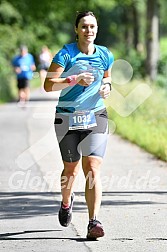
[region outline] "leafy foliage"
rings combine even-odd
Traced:
[[[22,1],[18,0],[2,0],[0,3],[0,36],[1,40],[0,47],[0,62],[2,63],[0,76],[0,86],[4,82],[4,78],[10,82],[8,72],[12,77],[12,69],[10,63],[13,56],[15,55],[20,44],[26,44],[28,47],[30,52],[35,56],[37,65],[38,63],[38,55],[42,46],[47,45],[51,50],[54,55],[61,46],[65,43],[73,41],[75,37],[74,28],[74,23],[76,15],[76,11],[90,10],[94,12],[98,18],[99,30],[96,42],[98,44],[102,44],[109,47],[114,53],[116,58],[122,58],[126,59],[132,64],[137,76],[144,76],[145,72],[145,66],[144,62],[146,57],[145,46],[146,24],[146,0],[142,1],[138,0],[73,0],[69,1],[65,0],[26,0]],[[166,0],[160,0],[161,17],[160,22],[163,34],[167,33],[166,26]],[[2,73],[3,75],[3,81],[1,78]]]

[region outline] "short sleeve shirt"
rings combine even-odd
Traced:
[[[19,55],[15,57],[14,58],[12,61],[12,65],[15,67],[20,67],[21,69],[21,73],[17,74],[17,78],[19,79],[24,78],[28,79],[32,79],[33,70],[32,72],[31,67],[31,66],[35,64],[35,62],[33,56],[31,54],[27,54],[24,56]]]
[[[64,68],[64,71],[61,77],[65,77],[76,74],[79,74],[83,72],[91,72],[94,76],[94,82],[90,85],[88,87],[84,87],[78,84],[74,86],[70,86],[62,90],[60,96],[59,101],[57,107],[57,111],[61,113],[64,109],[70,112],[84,110],[93,110],[95,112],[104,108],[105,106],[102,98],[99,93],[99,90],[101,86],[103,77],[106,70],[110,69],[114,61],[113,55],[107,48],[103,46],[95,45],[95,51],[92,55],[88,55],[81,52],[79,50],[76,43],[72,43],[66,45],[57,53],[53,59],[53,63],[57,64]]]

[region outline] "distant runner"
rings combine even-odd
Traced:
[[[28,50],[27,46],[24,45],[20,47],[20,54],[14,57],[12,61],[12,64],[17,77],[17,81],[18,95],[18,101],[22,103],[23,105],[29,100],[30,92],[30,80],[32,79],[33,73],[36,69],[35,62],[33,57],[29,52],[28,54]]]

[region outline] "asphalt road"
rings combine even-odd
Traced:
[[[167,207],[167,163],[158,160],[131,143],[123,140],[114,134],[110,134],[106,153],[101,172],[103,191],[102,205],[98,218],[103,224],[105,229],[105,236],[97,241],[86,241],[86,236],[88,217],[84,196],[84,178],[81,168],[75,186],[75,198],[72,222],[68,228],[64,228],[59,224],[57,216],[61,199],[59,182],[62,164],[53,126],[54,114],[58,93],[48,94],[39,91],[32,94],[31,100],[25,109],[13,103],[0,106],[0,226],[0,252],[8,252],[22,251],[26,252],[59,251],[63,252],[88,251],[99,252],[103,251],[122,252],[167,252],[167,223],[166,219]]]

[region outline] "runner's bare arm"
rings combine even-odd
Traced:
[[[102,85],[99,92],[103,99],[109,98],[108,97],[110,94],[111,89],[111,85],[110,85],[111,83],[111,68],[109,69],[108,70],[104,72],[104,76],[102,82],[103,80],[104,85],[103,83]],[[109,83],[110,83],[110,84],[106,84]]]
[[[47,75],[45,79],[44,86],[45,91],[47,92],[54,91],[58,91],[63,89],[69,86],[67,82],[66,84],[66,78],[60,78],[60,77],[64,70],[64,68],[55,63],[51,63],[51,64],[48,70]]]
[[[106,83],[111,83],[111,68],[109,69],[104,72],[103,81],[104,85]]]
[[[49,68],[44,84],[44,87],[45,91],[49,92],[52,91],[58,91],[63,89],[69,87],[70,84],[69,83],[67,80],[67,78],[62,78],[60,77],[64,70],[64,68],[52,62],[50,67]],[[85,72],[87,73],[82,73],[78,75],[75,75],[76,84],[78,83],[79,85],[86,86],[90,85],[94,80],[93,74]]]

